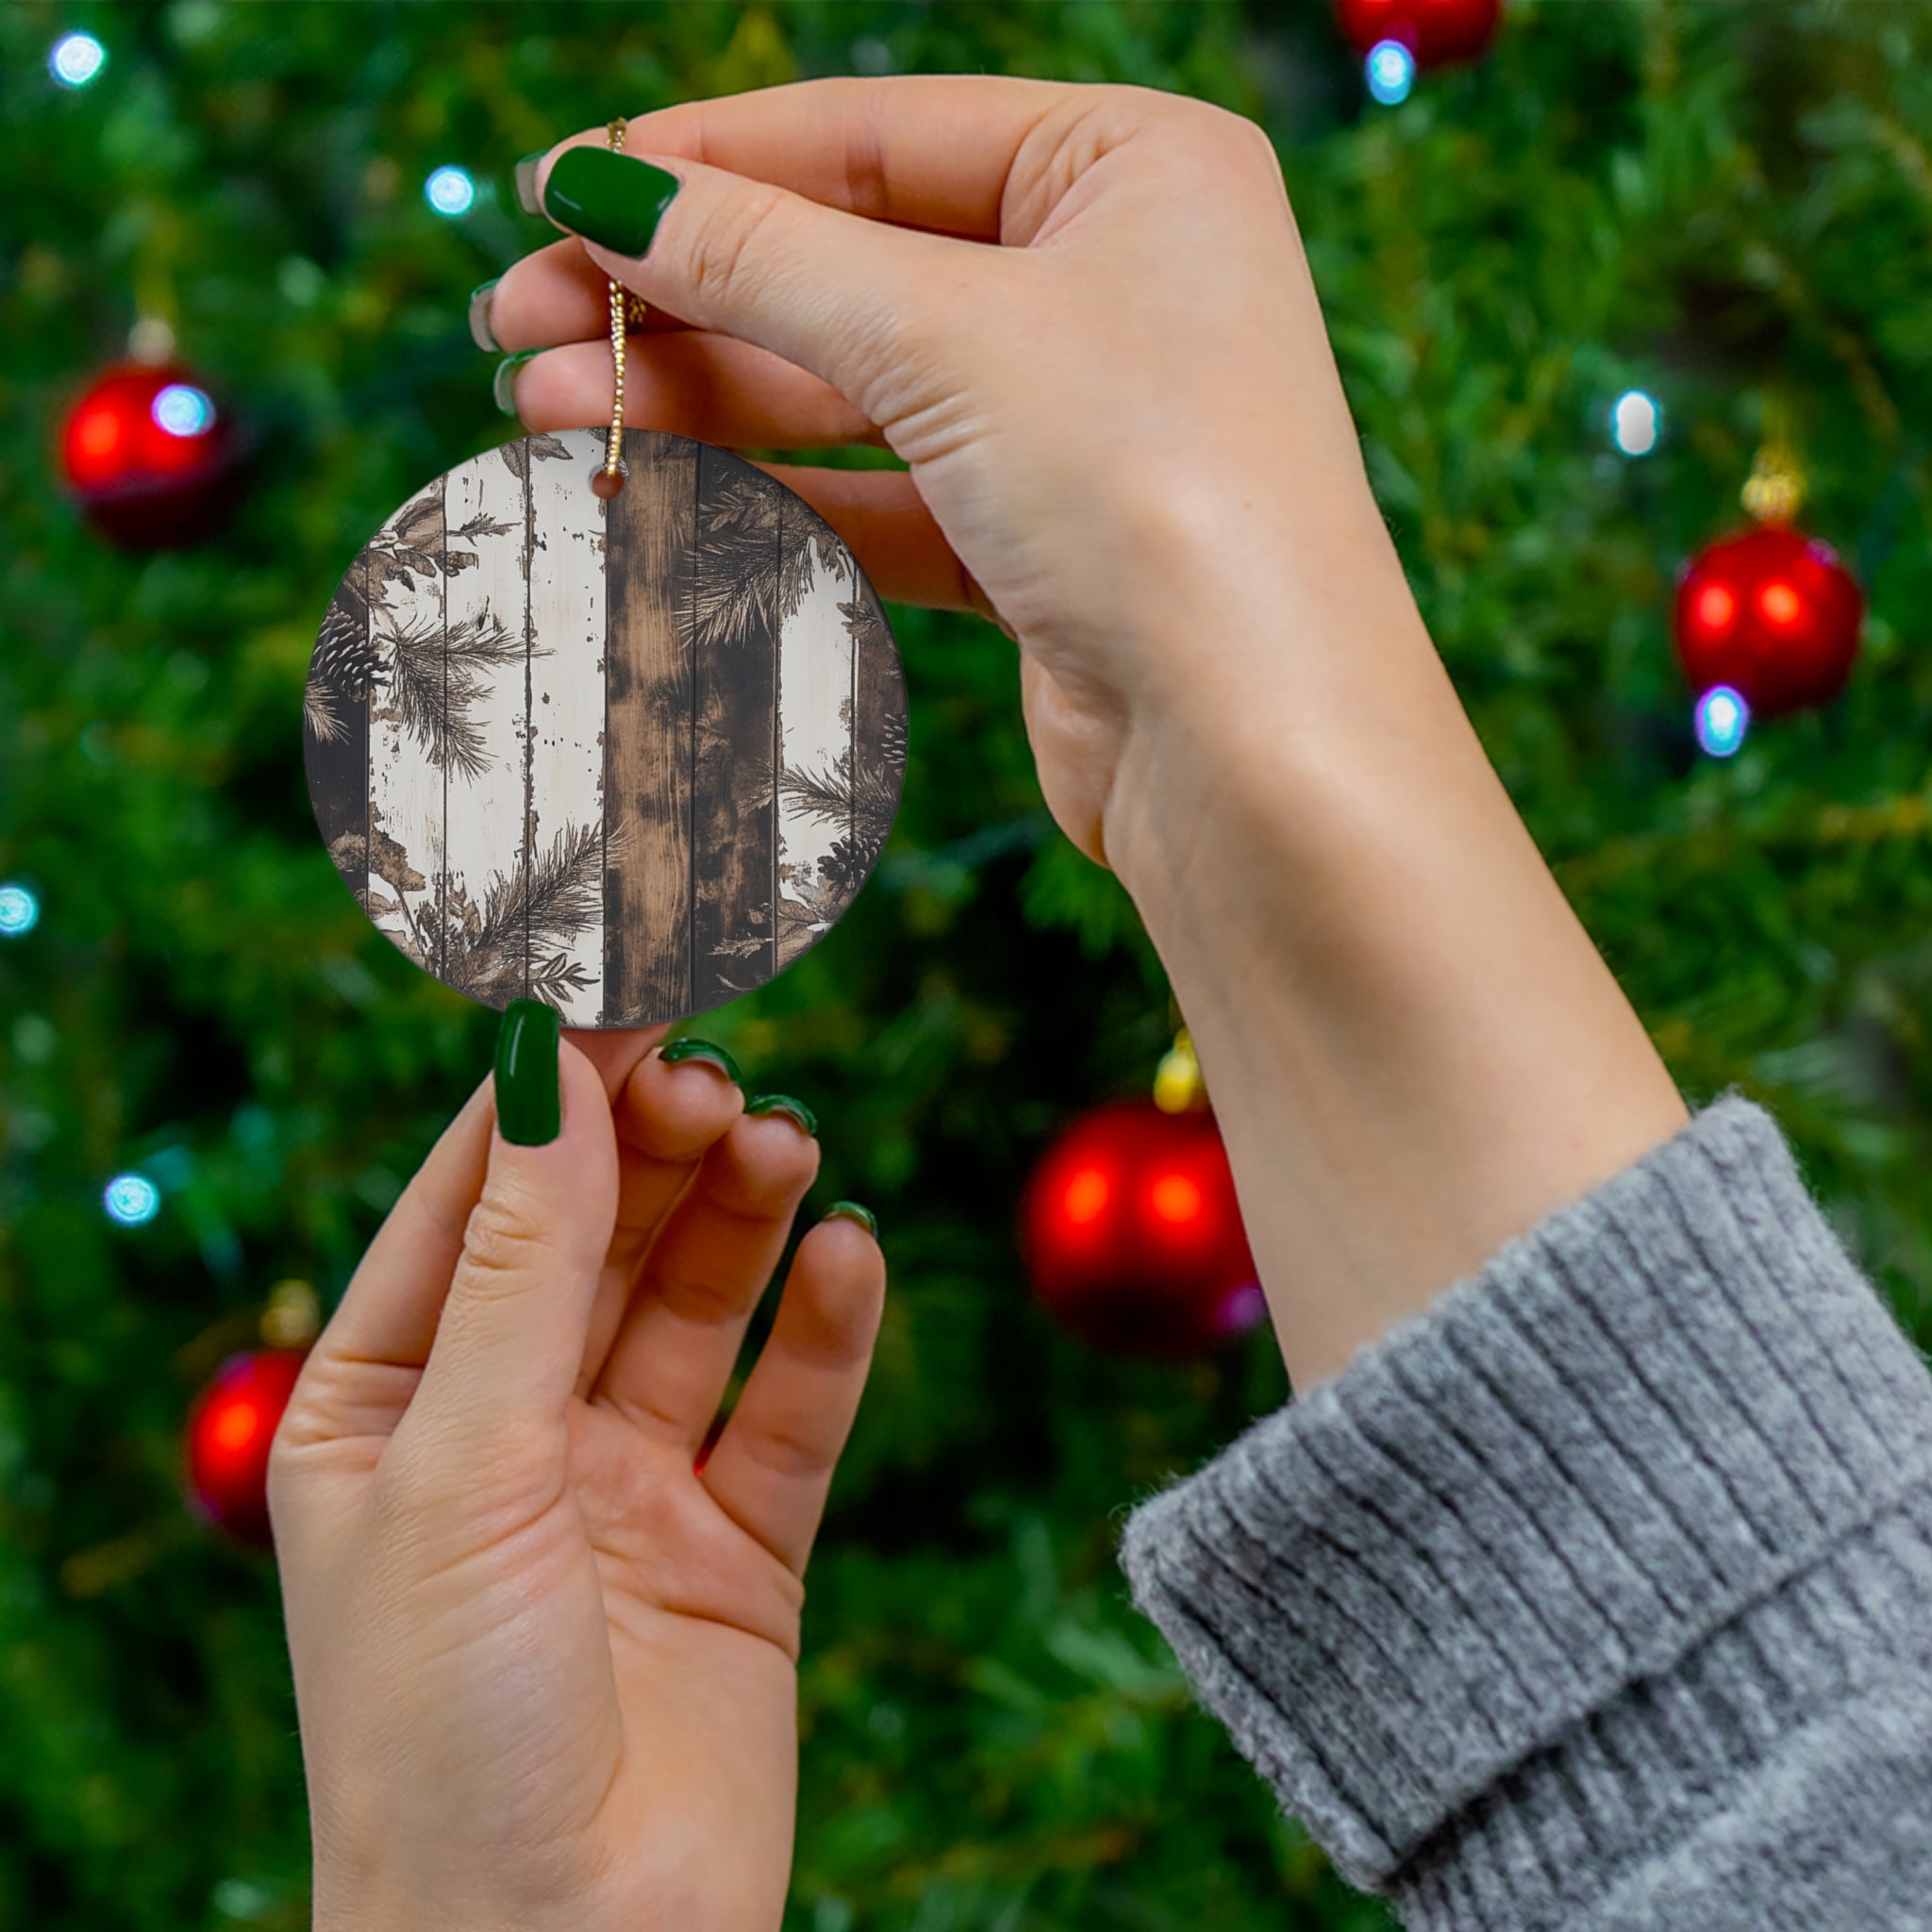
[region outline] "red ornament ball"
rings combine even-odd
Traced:
[[[1698,694],[1721,683],[1739,691],[1756,715],[1768,716],[1826,703],[1841,691],[1857,656],[1864,602],[1857,582],[1828,546],[1785,525],[1762,525],[1710,544],[1690,562],[1680,579],[1674,608],[1675,649],[1688,680]]]
[[[60,433],[60,465],[66,484],[96,529],[125,548],[146,550],[188,544],[210,534],[232,506],[237,451],[235,428],[195,375],[180,366],[130,363],[109,369],[88,389],[70,411]]]
[[[197,1512],[245,1543],[267,1548],[273,1541],[267,1502],[267,1471],[270,1448],[307,1355],[305,1350],[270,1349],[231,1357],[222,1365],[191,1411],[186,1429],[186,1478],[189,1500]]]
[[[1049,1311],[1068,1329],[1111,1353],[1158,1358],[1203,1355],[1256,1325],[1266,1309],[1241,1223],[1225,1152],[1210,1113],[1166,1113],[1148,1101],[1104,1106],[1076,1121],[1046,1153],[1029,1182],[1022,1210],[1022,1244],[1036,1291]]]
[[[1358,53],[1365,57],[1377,45],[1391,39],[1407,47],[1419,68],[1429,68],[1481,55],[1493,36],[1501,15],[1502,0],[1336,0],[1336,17],[1342,32]]]

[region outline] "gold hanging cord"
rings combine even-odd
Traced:
[[[618,281],[608,281],[609,322],[614,377],[613,406],[604,465],[592,478],[592,489],[600,498],[612,498],[623,490],[622,445],[624,425],[627,327],[641,326],[647,310],[642,299],[625,291]],[[607,144],[614,152],[623,152],[627,133],[626,120],[618,117],[607,125]]]

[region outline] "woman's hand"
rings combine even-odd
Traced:
[[[470,1098],[397,1204],[306,1364],[274,1446],[269,1491],[309,1789],[318,1932],[690,1929],[772,1932],[782,1912],[791,1856],[796,1767],[794,1677],[805,1568],[833,1467],[858,1403],[882,1304],[884,1264],[867,1227],[842,1216],[821,1223],[801,1243],[766,1346],[702,1473],[694,1471],[746,1328],[819,1163],[816,1140],[792,1111],[745,1112],[740,1089],[719,1065],[646,1054],[653,1034],[596,1036],[587,1056],[550,1032],[539,1044],[560,1058],[561,1132],[542,1146],[506,1141],[488,1084]]]
[[[532,429],[597,424],[611,410],[606,273],[684,324],[633,337],[626,375],[629,420],[722,444],[806,449],[852,442],[890,445],[910,473],[775,468],[835,524],[884,597],[993,614],[1021,644],[1025,714],[1048,805],[1076,844],[1120,866],[1137,827],[1113,795],[1123,758],[1160,760],[1171,724],[1247,704],[1292,647],[1302,675],[1360,622],[1352,601],[1380,582],[1385,608],[1407,605],[1407,588],[1371,494],[1274,152],[1253,123],[1203,103],[1144,90],[977,77],[915,76],[883,81],[823,81],[673,108],[631,120],[624,157],[587,133],[521,173],[534,202],[585,237],[534,254],[505,273],[488,304],[488,326],[506,349],[550,348],[513,371],[515,407]],[[1223,624],[1224,574],[1250,575],[1267,559],[1271,623]],[[548,192],[559,158],[603,175],[586,192]],[[666,185],[655,162],[677,181],[646,252],[635,246]]]
[[[673,319],[631,339],[628,420],[723,443],[800,449],[855,441],[889,444],[908,472],[776,469],[839,529],[885,596],[994,614],[1019,643],[1025,716],[1046,801],[1073,841],[1121,875],[1162,957],[1200,1053],[1277,1333],[1296,1384],[1316,1380],[1519,1234],[1675,1131],[1686,1110],[1646,1034],[1529,840],[1436,657],[1370,489],[1274,155],[1258,128],[1211,106],[1144,91],[972,76],[822,81],[674,108],[632,120],[622,158],[591,131],[519,168],[520,192],[578,236],[519,261],[482,300],[479,333],[538,356],[499,374],[532,428],[598,424],[610,407],[607,274]]]

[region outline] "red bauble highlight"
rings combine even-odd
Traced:
[[[1036,1291],[1048,1310],[1068,1329],[1108,1352],[1155,1359],[1203,1355],[1256,1325],[1264,1311],[1223,1143],[1210,1113],[1165,1113],[1149,1102],[1123,1102],[1101,1108],[1075,1122],[1045,1154],[1029,1183],[1022,1208],[1022,1245]]]
[[[231,424],[194,374],[179,366],[131,363],[109,369],[84,392],[67,417],[59,436],[62,478],[96,529],[125,548],[145,550],[187,544],[212,533],[233,504],[238,442]]]
[[[1336,17],[1342,32],[1358,53],[1366,57],[1379,42],[1393,40],[1407,47],[1419,68],[1429,68],[1481,55],[1493,36],[1502,11],[1502,0],[1336,0]]]
[[[306,1356],[306,1351],[270,1349],[233,1357],[225,1361],[192,1409],[186,1427],[186,1482],[190,1500],[198,1512],[243,1542],[266,1548],[273,1543],[266,1491],[269,1451]]]
[[[1828,546],[1785,525],[1762,525],[1710,544],[1694,558],[1681,576],[1674,606],[1674,644],[1686,677],[1698,694],[1719,684],[1733,687],[1759,718],[1826,703],[1841,691],[1857,657],[1864,600],[1857,581]]]

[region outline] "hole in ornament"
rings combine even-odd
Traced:
[[[594,494],[607,501],[621,493],[628,474],[627,461],[620,455],[617,469],[614,475],[601,464],[590,474],[590,485]]]

